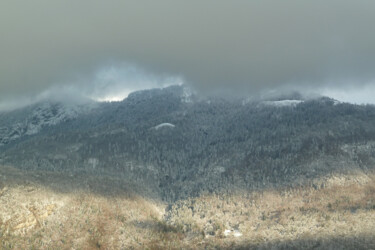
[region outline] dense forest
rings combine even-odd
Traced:
[[[187,94],[186,86],[174,86],[162,89],[155,89],[136,92],[121,102],[82,104],[78,105],[49,102],[36,104],[16,111],[0,113],[0,163],[27,170],[48,170],[62,172],[121,176],[126,180],[149,190],[150,194],[171,201],[204,193],[231,192],[239,189],[256,190],[272,187],[296,186],[308,183],[315,188],[322,187],[324,179],[334,173],[367,172],[375,167],[375,107],[370,105],[354,105],[340,102],[324,97],[309,99],[294,95],[264,100],[250,100],[213,97],[203,97],[193,94]]]

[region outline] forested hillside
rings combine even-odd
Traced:
[[[173,86],[168,88],[141,91],[133,93],[122,102],[89,104],[77,107],[60,103],[45,103],[29,108],[27,112],[20,110],[1,114],[0,163],[27,170],[50,170],[74,174],[87,173],[100,175],[119,176],[143,186],[150,191],[150,195],[169,201],[195,196],[203,193],[230,192],[237,190],[260,190],[268,188],[291,187],[308,184],[315,188],[323,187],[327,179],[334,174],[359,172],[366,173],[375,167],[375,107],[342,103],[324,97],[309,99],[294,95],[265,100],[230,99],[214,97],[203,97],[190,93],[185,86]],[[18,126],[18,133],[10,131]],[[32,123],[34,130],[27,130]]]

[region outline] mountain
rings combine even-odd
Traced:
[[[173,86],[166,88],[134,92],[121,102],[70,104],[51,100],[13,111],[0,113],[0,248],[5,249],[215,249],[373,249],[375,224],[375,107],[371,105],[356,105],[340,102],[326,97],[306,98],[297,93],[260,99],[199,96],[185,86]]]
[[[316,189],[326,186],[326,180],[337,174],[367,173],[373,170],[375,165],[375,107],[371,105],[356,105],[344,103],[325,97],[306,99],[297,94],[265,100],[237,99],[197,96],[185,86],[172,86],[164,89],[154,89],[135,92],[120,102],[88,104],[79,106],[49,102],[36,104],[30,107],[0,114],[0,163],[26,170],[42,170],[65,172],[73,175],[87,173],[103,176],[118,176],[144,190],[150,197],[157,197],[170,202],[207,193],[233,192],[237,190],[260,190],[308,185]]]
[[[50,126],[58,125],[58,124],[78,117],[80,113],[86,112],[89,106],[85,105],[71,105],[48,101],[40,103],[28,107],[11,112],[0,112],[0,146],[4,146],[16,140],[22,139],[25,136],[33,135],[39,133],[44,128]]]

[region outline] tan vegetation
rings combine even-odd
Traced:
[[[41,173],[27,173],[11,168],[0,167],[0,248],[5,249],[157,249],[250,248],[277,249],[304,248],[375,249],[375,182],[374,175],[335,176],[329,179],[325,188],[319,189],[307,187],[279,190],[266,190],[249,193],[241,191],[231,194],[208,194],[193,198],[178,201],[168,206],[161,202],[145,195],[139,195],[125,188],[126,183],[112,180],[113,190],[117,190],[113,195],[99,192],[103,183],[108,183],[108,179],[98,177],[87,187],[82,179],[65,175],[44,174],[43,180],[56,180],[55,187],[61,184],[61,189],[53,188],[36,177]]]

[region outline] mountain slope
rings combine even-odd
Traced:
[[[39,133],[43,128],[56,125],[77,118],[81,113],[90,111],[90,105],[72,105],[55,102],[47,101],[45,102],[35,104],[29,107],[11,112],[0,112],[0,147],[8,144],[14,141],[21,139],[25,136],[30,136]]]
[[[264,100],[211,98],[193,95],[182,86],[136,92],[121,102],[89,104],[85,106],[73,106],[60,103],[42,103],[12,112],[0,114],[2,131],[0,141],[4,142],[0,148],[0,248],[33,249],[57,248],[92,249],[339,249],[373,249],[375,245],[375,173],[375,107],[344,104],[328,98],[304,99],[297,94]],[[12,130],[18,131],[16,138],[8,135]]]
[[[19,140],[11,140],[6,147],[0,147],[0,158],[2,163],[25,169],[64,171],[71,173],[82,172],[120,176],[126,180],[139,182],[148,188],[151,196],[158,196],[168,201],[195,196],[207,192],[231,192],[235,190],[256,190],[289,186],[310,185],[317,188],[325,185],[325,180],[336,174],[360,171],[366,173],[373,170],[375,161],[375,108],[371,106],[362,106],[340,103],[328,98],[321,98],[309,100],[277,100],[245,102],[241,99],[231,100],[216,98],[201,98],[191,94],[187,99],[185,87],[173,86],[168,88],[135,92],[122,102],[100,104],[95,108],[80,114],[58,112],[51,118],[39,119],[38,133]],[[174,126],[163,126],[159,129],[152,129],[162,124],[170,124]],[[22,130],[25,135],[31,130]],[[6,140],[7,135],[1,139]]]

